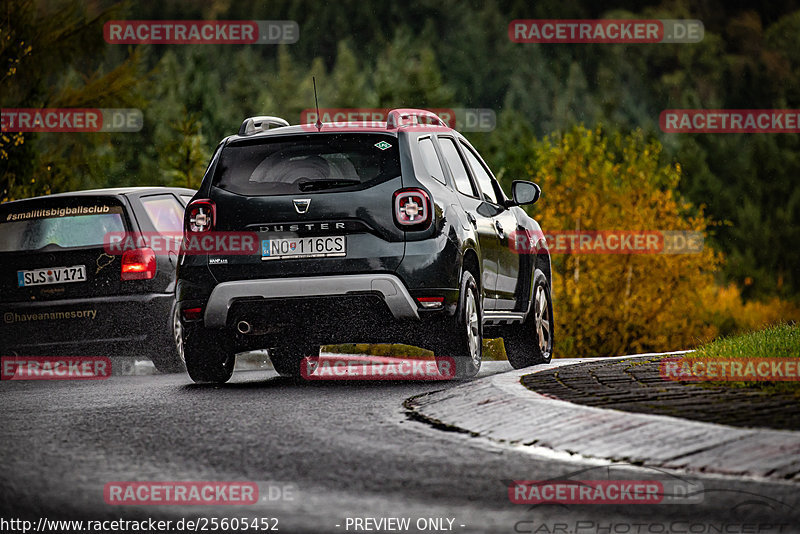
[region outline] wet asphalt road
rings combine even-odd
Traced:
[[[600,463],[475,438],[408,419],[402,404],[408,397],[455,386],[446,382],[317,382],[298,384],[267,371],[237,371],[229,384],[214,387],[193,385],[186,375],[116,376],[100,381],[3,381],[0,385],[0,518],[111,520],[119,518],[173,520],[207,518],[275,518],[259,525],[277,526],[279,532],[525,532],[569,534],[658,533],[747,533],[800,532],[800,490],[797,485],[713,477],[685,477],[639,467],[602,467]],[[511,504],[507,489],[510,480],[583,479],[604,478],[701,482],[703,491],[693,504],[565,505]],[[258,504],[237,506],[114,506],[104,503],[104,485],[119,481],[257,481],[261,490]],[[408,518],[409,529],[396,530],[393,524],[364,523],[356,530],[354,518],[391,518]],[[486,362],[481,377],[510,369],[505,362]]]

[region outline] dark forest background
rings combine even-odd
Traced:
[[[198,185],[213,148],[221,138],[236,131],[244,117],[270,113],[298,123],[301,110],[314,106],[311,77],[316,76],[321,107],[368,107],[493,108],[498,118],[494,132],[467,134],[507,187],[512,179],[537,176],[537,153],[544,138],[561,139],[580,124],[609,138],[628,135],[656,145],[659,164],[679,169],[680,180],[669,187],[709,219],[708,240],[726,259],[715,275],[719,286],[736,285],[744,301],[778,298],[796,302],[800,293],[800,138],[798,134],[664,134],[657,125],[660,111],[672,108],[800,108],[800,6],[793,0],[762,2],[618,1],[610,4],[592,0],[494,1],[417,0],[412,2],[251,0],[179,1],[128,3],[5,0],[0,8],[1,107],[135,107],[144,111],[144,129],[134,134],[3,134],[0,146],[0,198],[6,200],[81,188],[145,184]],[[110,19],[177,19],[294,20],[300,25],[300,40],[293,45],[109,45],[103,41],[102,24]],[[705,39],[696,44],[515,44],[508,39],[508,23],[515,18],[624,18],[699,19],[705,24]]]

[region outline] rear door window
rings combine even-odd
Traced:
[[[452,174],[456,188],[460,192],[468,196],[478,198],[477,192],[470,178],[463,161],[452,138],[440,137],[439,139],[443,154]]]
[[[494,187],[492,178],[491,176],[477,157],[468,147],[462,145],[467,159],[483,195],[483,200],[494,204],[498,204],[498,197]]]
[[[445,184],[444,172],[436,152],[431,138],[427,137],[419,140],[419,146],[424,165],[429,175],[441,183]]]
[[[36,251],[46,247],[67,248],[102,246],[107,234],[126,231],[122,206],[99,203],[82,203],[57,206],[49,205],[24,204],[18,207],[11,205],[0,211],[0,252]]]
[[[218,188],[244,195],[273,195],[305,193],[323,191],[346,191],[367,187],[400,176],[400,164],[397,138],[383,134],[343,134],[319,134],[241,141],[231,144],[223,149],[215,171],[214,184]]]
[[[184,208],[173,195],[158,195],[156,196],[149,196],[141,198],[142,204],[148,216],[156,230],[163,233],[182,232],[183,228],[183,222]]]

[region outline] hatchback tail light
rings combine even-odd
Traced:
[[[200,233],[212,231],[215,225],[216,213],[215,203],[211,200],[207,199],[192,201],[187,207],[185,211],[184,229],[186,233]]]
[[[431,204],[429,196],[424,190],[415,188],[410,188],[395,191],[393,200],[395,221],[400,227],[410,230],[427,228],[430,224],[431,220]]]
[[[154,278],[156,271],[157,265],[155,252],[150,248],[140,248],[125,251],[122,257],[121,280],[145,280]]]

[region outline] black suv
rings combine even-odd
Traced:
[[[481,366],[483,337],[503,337],[508,359],[517,368],[550,361],[553,345],[550,257],[542,240],[535,249],[519,250],[512,241],[515,235],[541,235],[541,227],[518,206],[535,202],[542,191],[535,183],[515,180],[512,200],[506,197],[484,161],[466,139],[427,110],[401,109],[389,111],[386,122],[302,125],[293,126],[275,116],[245,119],[237,135],[226,137],[216,149],[197,194],[186,208],[184,233],[189,237],[212,233],[240,232],[257,240],[257,253],[182,254],[179,261],[176,294],[180,309],[187,371],[196,382],[225,382],[231,377],[236,352],[267,348],[276,371],[285,376],[299,376],[303,358],[318,358],[320,344],[349,342],[401,342],[433,350],[441,367],[455,360],[457,378],[473,377]]]

